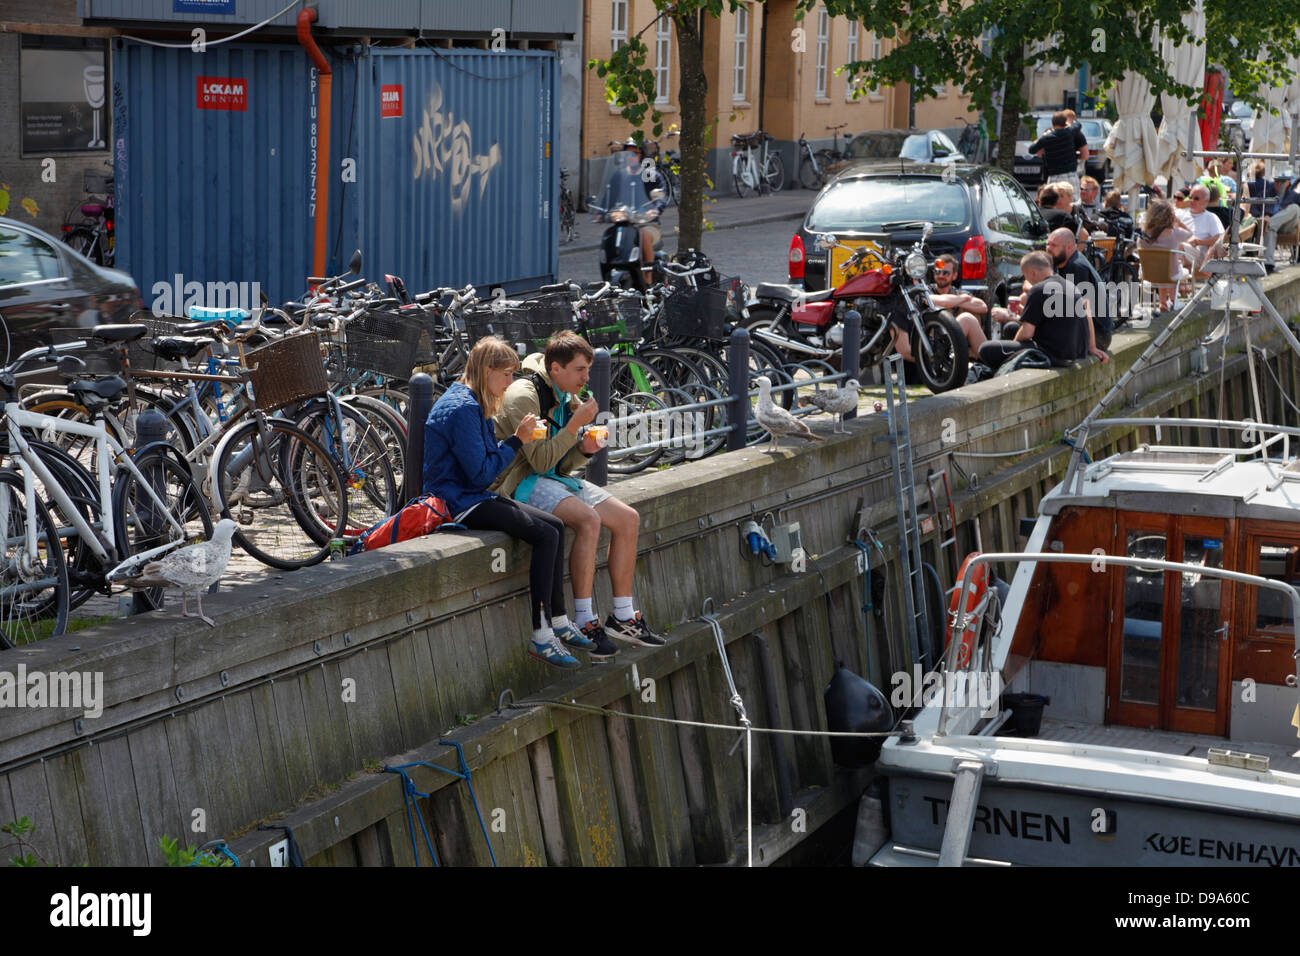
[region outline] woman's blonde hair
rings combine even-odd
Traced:
[[[1162,233],[1176,224],[1173,204],[1165,200],[1154,200],[1148,206],[1144,223],[1144,231],[1153,241],[1159,238]]]
[[[497,336],[486,336],[478,341],[470,351],[463,374],[459,380],[473,391],[487,418],[494,418],[500,410],[502,396],[490,394],[486,384],[489,371],[498,370],[517,370],[520,363],[515,351],[503,340]]]

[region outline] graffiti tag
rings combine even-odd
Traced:
[[[456,122],[452,111],[442,111],[443,95],[440,85],[435,83],[423,112],[423,121],[413,138],[414,169],[413,178],[418,179],[426,175],[433,179],[449,176],[453,211],[459,214],[463,212],[475,178],[478,177],[478,195],[483,196],[490,173],[501,161],[500,145],[494,142],[486,154],[473,154],[472,132],[467,121]]]

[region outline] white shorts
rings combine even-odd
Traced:
[[[579,497],[584,503],[593,508],[611,497],[605,489],[582,479],[578,479],[583,487],[579,496],[563,483],[547,477],[539,477],[534,484],[530,495],[526,503],[549,513],[553,513],[558,504],[568,497]]]

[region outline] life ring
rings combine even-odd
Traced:
[[[967,622],[960,635],[960,645],[952,666],[962,668],[969,666],[980,622],[974,613],[983,600],[988,587],[988,565],[983,563],[976,565],[972,572],[970,588],[965,592],[964,607],[959,611],[961,593],[960,586],[972,561],[979,556],[979,552],[972,552],[965,559],[957,575],[958,587],[953,590],[949,605],[945,648],[950,647],[954,639],[959,613],[967,617]]]

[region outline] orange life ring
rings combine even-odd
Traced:
[[[970,589],[966,591],[964,605],[960,612],[966,615],[972,615],[984,597],[988,587],[988,564],[978,564],[972,572]],[[960,635],[960,645],[953,666],[957,668],[969,666],[979,625],[978,619],[970,616]],[[957,625],[961,591],[955,588],[950,598],[945,648],[951,645]],[[957,575],[958,589],[973,558],[979,557],[979,552],[972,552],[965,559]]]

